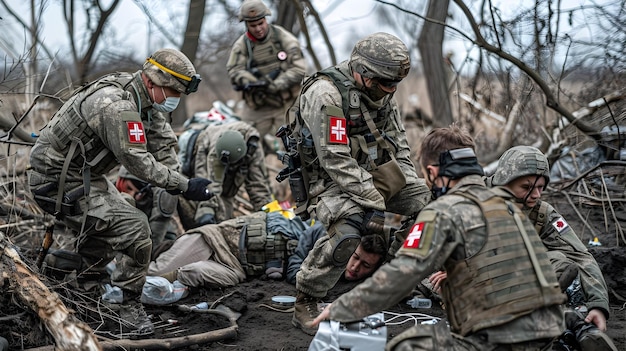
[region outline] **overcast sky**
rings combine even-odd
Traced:
[[[417,32],[414,37],[409,37],[401,22],[398,26],[382,26],[374,14],[384,5],[371,0],[312,0],[313,4],[321,15],[331,36],[338,60],[346,59],[355,37],[362,37],[376,31],[385,31],[398,36],[410,46],[416,41]],[[143,10],[132,0],[122,0],[112,17],[112,30],[115,37],[101,45],[118,45],[131,48],[140,57],[144,57],[159,47],[176,47],[181,43],[173,43],[147,23]],[[41,36],[51,51],[65,54],[69,52],[65,25],[62,20],[62,10],[58,0],[38,0],[47,5],[42,19]],[[0,57],[14,58],[27,51],[26,39],[28,35],[2,5],[0,5]],[[176,1],[154,0],[143,2],[149,4],[149,11],[161,22],[176,28],[185,28],[187,1]],[[453,59],[457,68],[472,50],[475,54],[479,50],[458,34],[448,30],[444,46],[444,52],[450,51],[455,53]],[[508,12],[516,11],[534,4],[535,0],[493,0],[493,4],[501,10],[504,18],[508,16]],[[212,27],[222,29],[225,21],[236,22],[236,20],[216,11],[212,11],[208,5],[203,32],[210,31]],[[5,0],[13,10],[20,14],[26,21],[30,21],[30,1],[20,0]],[[456,6],[451,2],[450,7],[453,18],[447,21],[469,33],[467,22],[456,23],[461,17]],[[562,8],[570,8],[594,4],[589,0],[562,0]],[[579,31],[576,35],[589,35],[589,31]],[[172,36],[180,41],[182,36],[172,32]],[[241,2],[237,0],[231,0],[234,8]],[[312,36],[316,41],[321,42],[321,36]],[[404,0],[416,4],[415,0]],[[82,23],[76,27],[85,28]],[[275,16],[269,18],[271,23]],[[568,24],[563,20],[562,25]],[[398,0],[393,3],[402,3]],[[206,1],[211,4],[211,0]]]

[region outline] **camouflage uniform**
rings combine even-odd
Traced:
[[[200,133],[194,147],[194,165],[193,176],[213,179],[213,183],[209,187],[216,196],[207,201],[199,202],[187,201],[180,198],[185,214],[180,215],[186,228],[195,227],[187,222],[194,220],[196,224],[204,214],[212,214],[218,222],[233,218],[233,208],[235,204],[235,195],[243,184],[255,211],[261,210],[264,205],[272,201],[271,189],[269,183],[268,174],[265,164],[265,157],[263,149],[259,147],[250,155],[244,156],[243,160],[235,165],[229,166],[228,174],[224,173],[225,167],[216,151],[216,144],[224,131],[238,131],[243,136],[246,143],[259,143],[260,135],[255,128],[244,122],[238,121],[219,125],[209,125]],[[224,185],[228,185],[228,189],[224,189]]]
[[[235,285],[243,281],[248,277],[254,277],[267,274],[272,262],[281,261],[276,267],[281,271],[288,255],[292,253],[300,237],[313,234],[306,230],[306,225],[298,218],[288,219],[278,212],[257,212],[252,214],[238,217],[213,225],[207,225],[188,231],[176,240],[171,248],[163,253],[154,261],[150,263],[148,274],[167,276],[171,271],[175,271],[175,278],[185,285],[192,286],[226,287]]]
[[[175,170],[179,167],[175,149],[176,137],[164,114],[153,109],[149,91],[142,80],[142,72],[147,75],[149,70],[156,69],[150,62],[146,62],[143,70],[132,74],[120,73],[108,75],[80,89],[64,104],[42,131],[31,152],[30,159],[29,184],[32,192],[37,196],[56,199],[58,193],[75,194],[75,190],[83,188],[76,197],[71,199],[74,209],[63,216],[64,223],[79,235],[75,248],[89,266],[103,267],[119,253],[124,253],[110,279],[113,284],[127,291],[140,294],[143,286],[151,252],[150,229],[146,215],[128,203],[116,188],[104,175],[121,163],[130,171],[156,186],[175,192],[185,192],[191,189],[191,182]],[[167,48],[156,52],[149,60],[168,67],[180,66],[180,53]],[[165,85],[181,92],[187,92],[188,82]],[[182,72],[188,80],[196,71],[185,56],[190,72]],[[199,83],[199,78],[194,78],[194,82]]]
[[[372,101],[366,94],[354,89],[349,91],[350,96],[343,96],[337,86],[330,79],[318,78],[300,96],[300,118],[296,122],[300,131],[299,139],[311,141],[312,149],[300,151],[303,163],[312,165],[305,171],[308,178],[309,213],[326,226],[329,235],[320,238],[303,263],[297,275],[297,287],[298,291],[314,297],[322,298],[336,284],[343,271],[342,263],[333,262],[333,254],[336,243],[348,234],[359,234],[365,213],[372,210],[385,211],[410,216],[414,215],[422,209],[430,199],[430,193],[423,179],[419,178],[410,157],[410,152],[397,103],[391,94],[377,101]],[[394,158],[398,166],[401,180],[397,182],[402,187],[384,195],[375,178],[376,170],[384,163],[391,164]],[[356,87],[357,83],[353,77],[349,62],[345,61],[330,69],[331,73],[342,76],[346,86]],[[391,147],[385,149],[376,139],[366,120],[370,120]],[[373,38],[377,42],[389,43],[388,34],[374,34]],[[349,116],[343,117],[342,106],[347,100],[355,106],[349,110]],[[385,49],[391,58],[405,46],[394,37],[403,47],[392,47]],[[390,178],[382,182],[395,183]],[[374,44],[370,49],[379,50]],[[408,60],[408,56],[399,55]]]
[[[435,325],[420,325],[409,329],[391,340],[387,346],[387,350],[540,350],[565,329],[560,305],[566,298],[559,290],[555,274],[551,269],[547,254],[533,230],[532,225],[510,201],[503,200],[507,192],[487,189],[480,175],[470,175],[460,179],[456,185],[443,196],[432,202],[421,211],[407,238],[395,259],[383,266],[370,278],[332,303],[329,318],[343,322],[354,321],[389,307],[409,295],[416,285],[438,267],[444,266],[449,275],[442,287],[442,294],[446,307],[450,329],[442,322]],[[521,224],[527,234],[523,234],[517,223]]]
[[[522,210],[528,217],[534,225],[548,253],[553,268],[559,278],[571,266],[577,267],[578,276],[584,297],[583,303],[588,310],[599,309],[608,321],[609,315],[609,301],[607,287],[601,270],[597,262],[572,228],[562,216],[551,204],[540,200],[530,209],[526,204],[526,199],[517,199],[522,205]],[[498,167],[493,176],[486,179],[487,185],[500,186],[505,186],[516,179],[525,176],[545,177],[546,187],[550,180],[549,176],[550,172],[547,158],[539,149],[529,146],[516,146],[509,149],[500,157]],[[582,350],[592,350],[616,349],[608,337],[595,328],[591,330],[587,327],[575,334],[578,342],[583,343]],[[583,323],[574,323],[569,318],[567,328],[571,330],[580,329]],[[598,343],[590,339],[603,340]],[[591,342],[590,346],[584,345]]]
[[[239,114],[243,120],[253,125],[264,139],[267,134],[274,136],[277,129],[283,122],[286,110],[291,104],[299,92],[301,83],[306,71],[306,63],[302,53],[298,39],[291,33],[279,25],[269,25],[268,35],[260,41],[253,37],[248,31],[236,40],[231,50],[229,59],[226,66],[231,82],[237,89],[241,89],[246,104]],[[239,20],[256,20],[271,14],[268,8],[261,1],[247,0],[242,7]],[[244,88],[246,84],[260,81],[268,82],[267,86],[248,89]],[[260,9],[256,12],[247,13],[246,2]],[[250,17],[250,13],[255,15]]]
[[[141,199],[137,200],[129,194],[121,193],[129,203],[144,212],[148,218],[150,229],[153,249],[166,239],[173,240],[177,235],[176,225],[172,217],[176,209],[178,201],[178,197],[170,194],[162,188],[152,187],[147,183],[128,172],[125,167],[121,167],[118,173],[118,178],[127,179],[133,179],[140,182],[149,187]]]

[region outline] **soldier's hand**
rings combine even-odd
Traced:
[[[330,309],[332,305],[332,303],[328,305],[324,308],[324,309],[307,327],[316,327],[320,324],[319,323],[330,318]]]
[[[204,201],[208,200],[215,195],[206,187],[212,182],[208,179],[204,178],[191,178],[188,183],[188,187],[187,191],[183,192],[182,194],[185,199],[193,201]]]

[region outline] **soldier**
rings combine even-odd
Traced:
[[[265,164],[265,155],[263,149],[259,147],[260,137],[258,131],[247,123],[239,121],[216,125],[210,125],[200,132],[194,147],[191,177],[205,177],[214,180],[209,188],[214,194],[218,195],[207,201],[199,202],[180,200],[179,214],[185,230],[208,224],[214,224],[233,217],[233,209],[236,203],[235,196],[243,185],[256,212],[261,209],[264,205],[272,201],[272,197],[268,174]]]
[[[328,234],[316,242],[297,275],[297,298],[292,324],[312,336],[317,330],[306,326],[317,316],[317,301],[325,296],[341,276],[342,268],[357,246],[361,235],[374,233],[383,234],[384,211],[414,217],[429,201],[430,195],[423,179],[419,178],[410,157],[410,152],[398,106],[393,96],[400,81],[407,76],[410,68],[409,51],[400,39],[387,33],[374,33],[357,42],[349,60],[317,73],[305,82],[299,100],[299,113],[293,122],[293,134],[297,140],[304,178],[307,179],[308,202],[298,207],[307,207],[308,214],[326,225]],[[395,252],[399,244],[394,242],[389,252]],[[404,239],[397,233],[396,238],[401,243]]]
[[[110,282],[123,291],[124,300],[120,310],[121,316],[136,326],[136,334],[151,334],[153,327],[139,300],[149,263],[151,250],[150,228],[146,214],[129,204],[105,175],[120,164],[140,178],[173,194],[182,194],[186,198],[199,201],[209,199],[212,195],[207,188],[210,180],[202,178],[188,179],[175,170],[179,167],[175,150],[176,137],[164,114],[173,111],[177,106],[182,93],[189,94],[195,92],[201,79],[193,65],[185,55],[175,49],[160,49],[147,59],[142,69],[134,73],[114,73],[100,78],[76,91],[56,113],[42,131],[30,153],[29,185],[38,205],[61,220],[77,234],[75,263],[79,266],[103,269],[118,253],[122,254]],[[49,263],[55,266],[54,255]]]
[[[601,271],[595,259],[565,220],[552,205],[539,199],[550,181],[550,173],[548,159],[539,149],[529,146],[516,146],[509,149],[500,157],[496,171],[486,182],[494,186],[503,186],[510,190],[523,211],[534,224],[535,228],[548,252],[549,258],[558,277],[565,276],[569,266],[576,266],[584,298],[582,302],[588,311],[585,317],[577,311],[568,311],[566,320],[568,329],[564,335],[562,342],[573,342],[566,335],[575,336],[576,347],[580,347],[582,351],[601,350],[617,350],[610,339],[604,332],[609,315],[609,301],[606,284]],[[579,307],[576,302],[570,297],[570,306]],[[567,287],[572,279],[563,287]]]
[[[260,0],[245,0],[240,8],[239,21],[245,21],[246,31],[233,45],[228,62],[226,67],[232,84],[235,89],[241,91],[245,104],[243,109],[239,114],[243,120],[248,122],[257,129],[264,140],[268,136],[273,141],[276,130],[283,122],[286,110],[291,104],[299,92],[302,80],[306,71],[306,64],[297,38],[291,33],[280,26],[268,24],[266,17],[271,15],[269,8]],[[275,146],[265,147],[267,153],[276,151]]]
[[[456,125],[433,129],[423,140],[420,153],[420,164],[430,186],[434,200],[420,212],[415,223],[395,258],[383,266],[371,277],[330,304],[314,321],[314,325],[328,318],[342,322],[355,321],[391,306],[406,297],[419,282],[437,268],[443,266],[448,274],[441,288],[449,326],[444,321],[433,325],[417,325],[394,337],[387,345],[386,350],[531,350],[550,349],[552,340],[564,331],[563,313],[561,307],[566,298],[560,290],[546,251],[530,222],[503,189],[486,187],[482,177],[483,171],[475,156],[473,139]]]
[[[172,217],[177,207],[178,197],[169,193],[161,188],[155,187],[130,173],[125,167],[121,166],[119,170],[115,185],[117,189],[131,204],[139,209],[147,215],[150,226],[151,238],[153,251],[157,247],[165,240],[175,240],[177,236],[176,224],[174,222]]]
[[[149,275],[161,275],[171,281],[177,280],[186,286],[226,287],[235,285],[247,279],[266,275],[269,279],[282,280],[286,272],[288,279],[292,278],[300,267],[299,260],[291,260],[291,257],[301,255],[299,251],[307,249],[305,243],[316,240],[326,233],[322,225],[308,226],[297,217],[291,220],[287,219],[279,212],[258,212],[225,221],[215,225],[206,225],[187,232],[175,241],[173,246],[150,264]],[[344,267],[345,271],[344,277],[349,281],[356,281],[368,276],[382,264],[387,250],[384,239],[377,235],[370,235],[362,238],[361,244]]]

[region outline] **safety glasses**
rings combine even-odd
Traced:
[[[397,85],[402,81],[400,80],[395,80],[379,78],[376,78],[376,81],[382,86],[388,88],[392,88],[397,87]]]

